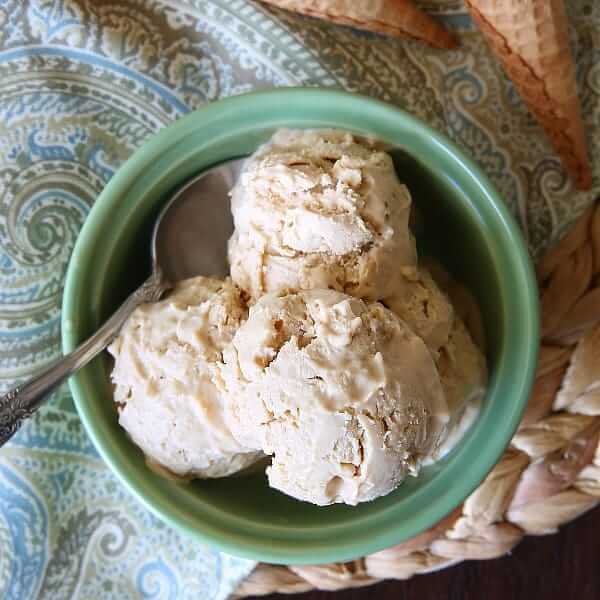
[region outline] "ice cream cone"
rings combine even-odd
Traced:
[[[262,0],[267,3],[278,7],[310,16],[325,19],[338,24],[350,26],[378,33],[401,38],[407,38],[422,41],[439,48],[452,48],[457,46],[456,40],[437,22],[415,6],[411,0]]]
[[[569,45],[566,14],[563,0],[464,0],[473,18],[487,38],[489,44],[498,57],[529,108],[546,132],[566,169],[573,178],[578,188],[587,190],[591,185],[591,171],[586,146],[575,75],[575,67]]]

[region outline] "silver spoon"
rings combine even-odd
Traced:
[[[177,190],[160,213],[155,223],[151,242],[152,274],[94,334],[73,351],[60,359],[28,382],[14,388],[0,398],[0,446],[4,445],[19,428],[25,419],[31,417],[50,393],[62,382],[87,364],[110,344],[118,334],[122,326],[134,309],[144,303],[157,301],[178,281],[197,275],[223,277],[228,274],[226,246],[233,229],[232,219],[228,199],[228,194],[239,174],[244,159],[238,159],[223,164],[202,173]]]

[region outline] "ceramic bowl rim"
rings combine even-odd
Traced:
[[[86,397],[84,382],[88,367],[70,379],[70,386],[76,407],[84,426],[100,455],[130,492],[157,516],[176,528],[229,553],[261,561],[285,564],[303,564],[348,560],[383,549],[415,535],[444,517],[476,488],[500,457],[510,440],[520,421],[533,381],[537,359],[539,320],[535,277],[518,226],[496,190],[479,168],[449,140],[403,110],[373,99],[336,90],[312,88],[285,88],[251,93],[224,99],[205,106],[183,117],[155,135],[130,157],[108,183],[96,201],[78,237],[69,265],[64,290],[61,325],[64,352],[72,351],[81,336],[73,324],[78,308],[82,264],[89,264],[91,246],[98,242],[110,220],[111,207],[147,166],[188,132],[232,112],[241,111],[258,102],[267,107],[271,102],[294,107],[314,103],[334,103],[348,110],[365,111],[374,118],[401,125],[417,133],[434,153],[444,154],[470,180],[474,190],[480,194],[478,202],[490,204],[498,224],[511,248],[506,250],[519,276],[520,288],[513,291],[522,298],[519,317],[523,323],[520,340],[526,347],[519,348],[522,367],[517,384],[517,393],[506,413],[501,435],[491,435],[484,452],[473,457],[468,472],[458,479],[443,497],[434,499],[410,522],[395,523],[388,513],[384,533],[353,541],[334,539],[313,548],[296,548],[292,542],[285,547],[255,539],[252,533],[236,531],[234,523],[229,530],[221,530],[206,523],[191,522],[189,516],[175,507],[166,505],[146,490],[142,480],[136,473],[125,468],[112,451],[110,442],[98,429],[93,416],[93,399]],[[378,513],[368,518],[383,517]]]

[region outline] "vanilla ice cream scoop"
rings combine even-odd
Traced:
[[[223,348],[231,341],[237,329],[247,316],[247,310],[240,290],[231,283],[203,277],[198,277],[178,283],[173,292],[164,301],[143,305],[135,310],[109,349],[115,360],[112,376],[115,388],[114,398],[119,410],[119,423],[142,450],[151,463],[156,463],[179,476],[220,477],[234,473],[252,464],[263,455],[241,445],[232,435],[224,419],[224,397],[214,383],[217,361],[221,360]]]
[[[294,497],[320,505],[341,502],[355,504],[387,494],[400,484],[408,474],[416,474],[423,459],[436,445],[449,418],[443,391],[432,356],[423,342],[402,320],[379,303],[366,303],[342,293],[330,290],[313,290],[284,296],[265,295],[251,308],[248,320],[239,329],[224,354],[222,383],[230,398],[226,415],[232,431],[241,444],[274,455],[267,471],[270,485]]]
[[[339,290],[359,298],[377,300],[388,296],[403,268],[412,269],[416,266],[415,243],[408,227],[411,200],[407,188],[398,181],[390,155],[376,149],[373,143],[346,132],[329,130],[280,130],[249,159],[230,196],[236,232],[230,240],[229,253],[232,280],[256,299],[263,294],[320,288]]]

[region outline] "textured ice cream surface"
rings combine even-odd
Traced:
[[[450,300],[454,311],[452,325],[446,340],[435,355],[435,360],[446,398],[451,418],[441,446],[425,462],[432,462],[441,458],[454,448],[477,418],[486,387],[488,375],[485,354],[485,340],[482,317],[477,302],[468,288],[454,279],[439,263],[429,258],[421,261],[434,278],[439,287]]]
[[[480,396],[484,391],[487,379],[487,369],[485,359],[481,350],[477,347],[462,320],[456,316],[447,342],[440,349],[436,364],[445,392],[446,398],[450,412],[454,412],[475,396]]]
[[[454,315],[445,340],[436,356],[436,365],[445,390],[450,411],[454,412],[464,403],[475,396],[481,396],[487,383],[487,367],[485,357],[485,340],[482,317],[476,300],[468,288],[456,280],[438,262],[430,257],[420,261],[437,285],[439,290],[443,290],[444,297],[452,303]]]
[[[448,340],[454,319],[454,313],[452,305],[447,296],[437,285],[427,268],[421,266],[418,270],[402,275],[403,282],[397,286],[391,296],[385,298],[384,302],[389,308],[407,322],[416,334],[420,336],[434,353]]]
[[[399,182],[390,155],[376,149],[372,142],[343,131],[329,130],[280,130],[249,159],[231,194],[235,231],[228,248],[232,279],[255,298],[265,294],[321,288],[338,290],[360,298],[377,300],[389,295],[403,269],[414,269],[417,261],[414,240],[408,228],[411,201],[407,188]]]
[[[438,286],[444,292],[451,303],[455,313],[463,322],[466,326],[467,330],[479,350],[484,351],[486,346],[485,333],[481,311],[478,303],[470,289],[462,283],[458,281],[436,260],[431,257],[420,258],[420,265],[427,269]]]
[[[487,367],[483,353],[473,340],[463,321],[459,316],[455,316],[448,340],[440,349],[436,359],[436,364],[448,406],[450,418],[440,444],[424,461],[424,464],[430,464],[442,458],[452,450],[462,439],[465,434],[475,421],[479,413],[487,382]]]
[[[231,429],[242,445],[259,449],[273,456],[268,475],[270,485],[294,497],[321,505],[339,502],[355,504],[387,494],[400,484],[408,474],[416,474],[423,458],[437,443],[448,419],[447,407],[439,378],[431,354],[421,339],[398,317],[379,303],[367,303],[333,290],[314,290],[294,294],[263,296],[252,306],[248,320],[240,327],[224,355],[223,384],[230,394],[227,416]]]
[[[115,359],[112,374],[115,401],[119,410],[119,423],[142,450],[150,462],[160,465],[176,475],[193,477],[221,477],[237,472],[251,464],[262,455],[243,447],[232,435],[224,419],[224,398],[214,382],[217,361],[221,360],[223,350],[247,316],[247,310],[240,290],[229,281],[197,277],[179,283],[171,294],[164,300],[137,308],[127,321],[120,334],[108,349]]]

